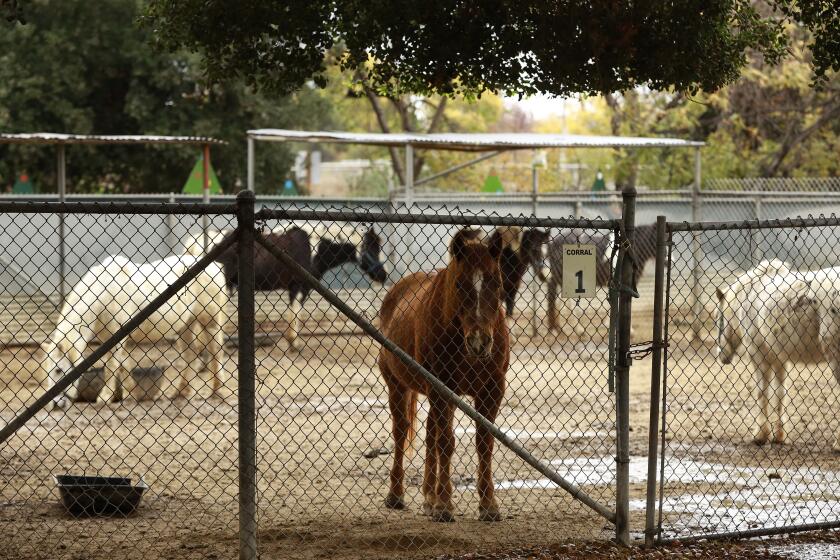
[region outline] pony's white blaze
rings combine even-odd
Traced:
[[[475,289],[476,297],[476,315],[478,316],[480,313],[480,307],[481,295],[483,284],[483,274],[480,270],[473,273],[473,284]]]

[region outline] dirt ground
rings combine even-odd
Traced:
[[[265,558],[428,558],[447,554],[606,541],[613,535],[611,525],[536,473],[511,452],[497,447],[493,465],[504,521],[490,525],[476,521],[474,428],[459,412],[454,466],[456,523],[434,524],[421,514],[422,428],[407,473],[407,510],[396,512],[383,508],[391,459],[390,421],[385,389],[375,365],[378,348],[316,300],[304,309],[304,350],[294,353],[282,340],[257,348],[258,512],[259,551]],[[191,380],[197,394],[188,400],[171,400],[173,385],[165,397],[152,402],[125,401],[117,405],[76,404],[67,411],[42,412],[0,449],[0,529],[2,558],[232,558],[238,553],[236,349],[226,348],[226,369],[231,373],[221,397],[211,397],[205,373]],[[542,313],[532,328],[527,298],[520,303],[520,318],[512,328],[514,343],[506,399],[497,422],[527,448],[602,503],[614,504],[614,400],[607,383],[606,309],[602,300],[564,311],[569,333],[546,333]],[[791,400],[802,413],[792,415],[790,445],[757,451],[748,441],[752,408],[749,378],[735,367],[723,368],[709,358],[710,341],[686,341],[672,349],[671,374],[693,380],[670,391],[667,473],[677,483],[665,485],[665,498],[721,494],[720,483],[695,473],[707,463],[741,469],[752,467],[787,469],[799,463],[822,472],[836,467],[837,458],[829,452],[837,390],[827,384],[811,389],[818,370],[799,372],[792,382]],[[142,477],[150,488],[137,512],[126,519],[72,519],[63,511],[51,476],[65,473]],[[634,539],[640,539],[643,523],[650,403],[649,358],[636,362],[631,371],[631,514]],[[39,394],[40,350],[30,347],[0,351],[0,415],[5,423]],[[139,347],[132,352],[139,365],[166,364],[170,385],[182,364],[171,349]],[[696,511],[676,508],[666,499],[666,527],[678,534],[697,529]],[[649,313],[641,306],[634,324],[636,340],[650,339]],[[837,505],[840,487],[829,479],[830,490],[811,489],[810,496]],[[376,295],[365,294],[362,309],[376,309]],[[274,331],[278,322],[264,321],[263,328]]]

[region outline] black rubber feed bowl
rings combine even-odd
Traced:
[[[102,516],[127,516],[135,511],[148,487],[142,479],[133,485],[130,478],[116,477],[56,475],[55,479],[63,505],[72,516],[77,517]]]

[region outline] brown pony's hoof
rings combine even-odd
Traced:
[[[752,440],[753,443],[760,446],[766,444],[770,437],[770,430],[768,426],[767,428],[763,428],[758,430],[754,436]]]
[[[385,500],[385,507],[389,509],[401,510],[405,508],[405,503],[403,497],[392,494],[389,493]]]
[[[497,522],[502,520],[502,516],[498,508],[488,508],[480,507],[478,517],[479,521],[486,522]]]
[[[424,502],[422,507],[424,515],[431,516],[434,510],[434,506],[430,503],[428,502]]]
[[[435,508],[432,510],[431,517],[434,522],[448,523],[454,522],[454,516],[452,512],[447,509]]]

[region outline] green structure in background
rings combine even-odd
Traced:
[[[291,179],[286,179],[284,182],[283,188],[280,194],[283,196],[298,196],[299,193],[295,185],[295,182]]]
[[[35,190],[34,185],[27,173],[22,173],[15,182],[13,186],[12,192],[15,194],[34,194]]]
[[[198,159],[187,180],[182,190],[183,194],[203,194],[203,154]],[[209,167],[210,182],[209,187],[210,194],[222,194],[222,190],[220,182],[211,164]]]
[[[504,189],[500,180],[497,175],[489,175],[486,179],[480,192],[489,193],[504,193]]]
[[[603,174],[600,170],[596,173],[596,177],[593,183],[592,188],[592,192],[606,191],[606,185]]]

